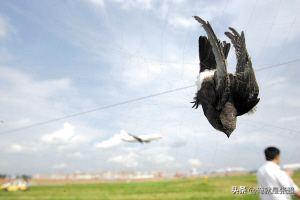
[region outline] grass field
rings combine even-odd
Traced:
[[[254,175],[245,175],[241,176],[211,177],[206,180],[201,178],[176,180],[165,181],[145,182],[119,183],[80,184],[51,185],[51,186],[32,186],[29,191],[23,192],[8,192],[0,191],[0,200],[26,199],[27,200],[94,200],[98,199],[101,200],[174,200],[188,199],[192,200],[211,199],[220,199],[224,200],[228,199],[242,199],[251,200],[258,199],[258,195],[233,195],[231,191],[232,186],[256,186],[256,179]],[[296,173],[293,178],[298,185],[300,184],[300,173]]]

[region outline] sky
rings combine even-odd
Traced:
[[[257,79],[260,87],[260,100],[255,113],[238,117],[237,128],[229,139],[224,134],[213,129],[203,115],[202,109],[194,110],[191,103],[196,91],[195,87],[101,110],[25,129],[23,127],[68,115],[172,89],[194,85],[199,68],[197,39],[201,35],[205,35],[204,29],[191,17],[197,15],[209,21],[220,39],[229,41],[223,33],[231,26],[240,31],[244,29],[248,51],[255,69],[300,58],[300,21],[299,14],[300,2],[295,0],[288,1],[278,0],[256,1],[223,0],[207,1],[179,0],[80,0],[49,1],[29,0],[21,1],[0,1],[0,149],[0,173],[18,174],[90,172],[117,171],[164,171],[168,172],[185,171],[196,168],[200,171],[211,171],[219,169],[238,167],[250,170],[257,169],[264,161],[263,151],[265,147],[275,145],[282,150],[282,164],[299,163],[300,138],[299,123],[300,118],[299,61],[256,72]],[[148,134],[159,134],[164,137],[160,140],[146,145],[127,143],[120,141],[123,130],[137,135]],[[233,48],[228,57],[228,70],[234,73],[236,61]],[[18,128],[18,131],[6,132]]]

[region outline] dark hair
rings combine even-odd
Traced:
[[[280,150],[278,148],[274,147],[269,147],[264,150],[266,160],[269,161],[271,161],[275,159],[275,157],[279,155],[280,154]]]

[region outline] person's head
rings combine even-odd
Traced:
[[[274,147],[267,147],[264,151],[266,160],[268,161],[272,161],[278,164],[279,164],[280,160],[280,150],[278,148]]]

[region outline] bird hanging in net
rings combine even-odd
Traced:
[[[208,36],[199,36],[199,48],[200,70],[196,83],[197,88],[197,92],[193,102],[193,108],[197,109],[199,105],[202,105],[203,112],[211,125],[216,129],[226,134],[228,139],[236,127],[237,116],[240,116],[253,110],[259,101],[258,95],[259,93],[259,87],[257,83],[251,61],[246,48],[244,32],[239,33],[233,28],[229,27],[229,31],[224,33],[230,40],[235,50],[236,57],[237,61],[236,70],[234,74],[227,72],[227,58],[231,45],[225,41],[221,42],[218,39],[209,23],[197,16],[193,16],[203,27],[207,35]]]

